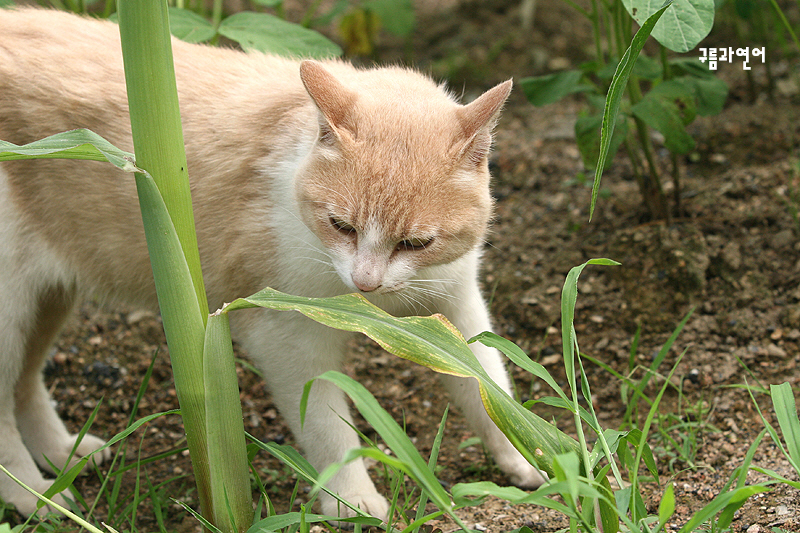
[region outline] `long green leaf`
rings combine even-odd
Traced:
[[[518,346],[512,342],[492,332],[482,332],[468,341],[468,343],[478,341],[485,345],[499,350],[520,367],[546,382],[565,402],[569,402],[568,398],[561,388],[543,365],[530,359],[528,355]]]
[[[780,426],[789,455],[796,465],[800,465],[800,423],[791,386],[787,381],[779,385],[770,385],[771,396],[774,410]]]
[[[726,492],[721,494],[700,510],[694,514],[690,520],[679,530],[679,533],[691,533],[697,531],[699,527],[708,520],[713,518],[719,512],[727,509],[731,510],[731,515],[745,503],[748,498],[756,494],[768,491],[769,487],[762,485],[755,485],[742,487],[730,492]],[[719,529],[722,530],[727,527],[720,522]]]
[[[668,0],[663,6],[649,17],[636,33],[630,45],[619,62],[609,89],[604,108],[601,132],[600,153],[596,167],[591,199],[589,220],[591,220],[596,202],[602,174],[609,151],[618,114],[625,87],[636,62],[638,56],[658,20],[672,3],[673,0]]]
[[[441,373],[478,379],[482,400],[490,417],[529,461],[548,474],[552,473],[552,462],[555,455],[562,452],[579,450],[576,441],[517,403],[489,378],[456,328],[440,315],[428,317],[394,317],[368,302],[363,296],[356,294],[316,299],[288,295],[268,288],[250,297],[236,300],[224,308],[224,312],[243,308],[262,307],[286,311],[295,310],[322,324],[342,330],[362,332],[374,340],[389,352]]]
[[[145,232],[165,332],[173,365],[173,372],[196,480],[197,479],[202,508],[211,512],[213,499],[210,492],[206,437],[206,420],[203,366],[202,362],[205,330],[200,314],[194,310],[199,309],[189,269],[186,263],[178,237],[157,186],[149,175],[136,173],[136,181]]]
[[[134,155],[119,149],[98,134],[86,129],[79,129],[60,133],[20,146],[0,140],[0,161],[6,161],[26,159],[78,159],[98,161],[108,161],[124,171],[131,172],[139,171],[135,165]]]

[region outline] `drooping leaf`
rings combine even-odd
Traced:
[[[368,302],[362,295],[354,294],[315,299],[288,295],[268,288],[250,297],[236,300],[224,308],[223,312],[244,308],[261,307],[287,311],[296,310],[318,322],[341,330],[362,332],[374,340],[389,352],[441,373],[477,379],[484,405],[490,417],[529,461],[545,472],[552,473],[552,462],[555,455],[567,451],[578,451],[577,442],[544,420],[527,410],[496,385],[488,376],[457,329],[439,314],[429,317],[394,317]]]
[[[136,172],[134,155],[119,149],[98,134],[86,129],[79,129],[60,133],[20,146],[0,140],[0,161],[6,161],[26,159],[77,159],[99,161],[108,161],[122,170],[129,172]]]
[[[220,34],[239,43],[247,51],[253,50],[291,57],[302,57],[327,58],[339,56],[343,53],[340,47],[319,33],[296,24],[291,23],[266,13],[244,12],[239,12],[223,20],[217,30]]]

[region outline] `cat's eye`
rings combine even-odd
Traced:
[[[355,228],[350,224],[342,220],[330,215],[329,220],[332,226],[338,231],[344,234],[349,235],[354,232],[355,232]]]
[[[424,249],[430,245],[433,241],[433,237],[429,238],[410,238],[402,240],[397,246],[397,250],[415,251]]]

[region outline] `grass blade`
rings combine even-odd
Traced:
[[[794,461],[795,465],[800,465],[800,425],[791,386],[787,381],[779,385],[770,385],[770,389],[774,410],[779,423],[790,458]]]

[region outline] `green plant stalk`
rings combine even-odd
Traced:
[[[650,172],[649,179],[642,175],[639,185],[642,196],[649,213],[655,218],[669,221],[670,214],[663,191],[648,126],[639,117],[633,116],[639,142],[647,161]],[[642,100],[641,86],[637,76],[631,75],[628,81],[630,100],[632,106]]]
[[[598,0],[592,0],[591,5],[591,14],[587,14],[592,25],[595,50],[599,68],[603,68],[605,65],[605,57],[603,53],[601,41],[601,14],[598,5]]]
[[[161,0],[120,0],[118,9],[133,139],[139,163],[160,176],[160,183],[146,173],[136,173],[136,182],[144,226],[162,318],[170,352],[177,395],[179,400],[202,511],[206,520],[224,532],[243,531],[253,520],[238,389],[235,383],[235,370],[228,369],[234,383],[219,370],[212,373],[215,378],[209,385],[215,396],[207,409],[208,393],[204,376],[204,353],[208,308],[200,268],[173,64],[166,3]],[[216,342],[205,356],[205,360],[217,368],[233,362],[229,331],[225,327],[223,332],[213,331]],[[208,429],[216,430],[227,422],[238,424],[238,436],[235,428],[208,435]],[[227,330],[228,350],[210,351],[223,342]],[[231,457],[225,463],[218,462],[226,453]],[[209,464],[209,456],[216,462]]]
[[[788,31],[792,38],[799,52],[800,50],[800,41],[792,28],[791,24],[789,23],[780,7],[775,0],[769,0],[770,3],[783,24]],[[798,3],[800,6],[800,1]]]
[[[158,0],[144,0],[137,2],[119,0],[118,10],[132,131],[137,162],[153,176],[170,214],[191,274],[199,312],[205,325],[208,311],[195,230],[183,136],[172,55],[166,3]]]

